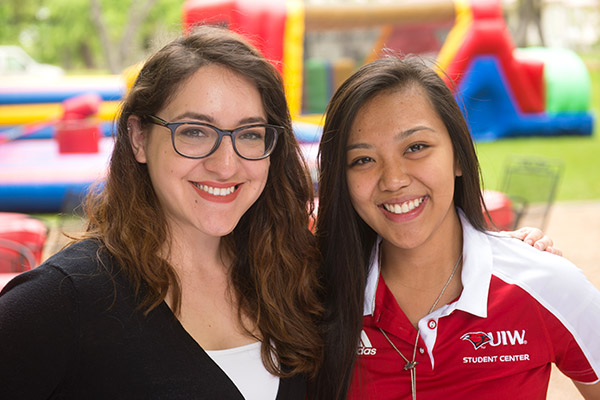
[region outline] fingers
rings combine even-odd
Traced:
[[[519,239],[541,251],[546,251],[552,254],[562,256],[562,252],[560,249],[553,247],[553,241],[550,237],[545,235],[540,229],[531,227],[524,227],[514,231],[510,231],[506,232],[511,236],[515,238]]]
[[[561,250],[557,248],[553,247],[546,247],[545,251],[550,252],[548,253],[554,254],[559,256],[563,256],[563,254]]]
[[[543,250],[547,247],[552,245],[553,243],[551,239],[543,234],[543,233],[540,229],[531,227],[524,227],[517,230],[506,232],[511,236],[521,240],[528,244],[533,246],[535,243],[540,242],[538,249]]]
[[[552,248],[553,242],[551,238],[547,236],[543,236],[539,239],[535,240],[528,235],[525,239],[525,242],[531,245],[537,249],[543,251],[547,249],[548,248]]]

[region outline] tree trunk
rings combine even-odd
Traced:
[[[91,17],[98,31],[103,52],[110,72],[114,74],[121,72],[124,66],[129,63],[130,55],[130,51],[133,46],[135,36],[140,27],[157,0],[148,0],[142,1],[138,0],[134,0],[130,6],[125,29],[118,46],[113,46],[109,38],[108,31],[103,19],[100,0],[90,0],[91,8]]]
[[[541,0],[520,0],[518,6],[518,25],[515,34],[515,43],[517,47],[525,47],[529,44],[527,38],[528,29],[531,23],[535,25],[542,47],[545,43],[541,22],[541,15],[542,11]]]
[[[102,17],[102,12],[100,2],[99,0],[90,0],[91,10],[91,18],[97,29],[99,36],[102,49],[109,71],[114,74],[120,72],[120,67],[113,56],[112,45],[110,41],[108,33]]]
[[[150,11],[156,2],[156,0],[147,0],[142,4],[139,0],[134,0],[129,11],[128,21],[119,47],[119,57],[124,63],[128,64],[131,57],[130,51],[134,42],[135,36],[139,28],[147,17]]]

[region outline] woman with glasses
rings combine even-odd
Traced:
[[[204,27],[165,46],[146,62],[123,105],[117,124],[116,142],[104,188],[87,200],[89,223],[85,237],[55,255],[38,268],[19,276],[6,286],[0,297],[0,398],[7,399],[305,399],[305,377],[315,374],[323,350],[316,326],[322,311],[316,295],[318,256],[314,239],[308,228],[313,186],[293,133],[281,79],[275,68],[248,43],[223,29]]]
[[[312,209],[312,184],[293,133],[281,80],[275,69],[257,51],[235,35],[221,29],[204,27],[165,46],[146,62],[125,101],[117,123],[116,141],[105,185],[87,201],[89,221],[86,237],[55,255],[39,267],[12,280],[0,295],[0,398],[15,399],[305,399],[305,378],[315,375],[324,352],[317,324],[322,315],[316,271],[320,261],[315,240],[307,227]],[[551,241],[533,232],[543,248]]]
[[[387,57],[362,67],[339,88],[328,106],[320,148],[319,209],[316,234],[322,251],[328,300],[325,316],[325,359],[310,398],[375,400],[396,399],[545,399],[552,363],[568,376],[587,399],[600,398],[600,292],[566,259],[534,249],[505,235],[489,232],[483,215],[478,161],[468,127],[454,97],[440,76],[418,59]]]

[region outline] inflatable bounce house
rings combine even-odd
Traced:
[[[96,89],[83,86],[67,92],[64,87],[38,86],[36,91],[7,91],[5,86],[0,89],[0,118],[7,128],[0,132],[0,211],[36,213],[67,211],[66,206],[87,191],[92,183],[104,176],[112,147],[111,128],[114,115],[123,91],[118,84],[119,80],[115,79],[108,82],[115,85],[110,101],[102,96],[110,86],[99,84]],[[19,100],[20,104],[5,104]],[[50,101],[43,104],[40,100]]]
[[[500,0],[399,1],[382,4],[361,4],[309,5],[297,0],[229,0],[217,1],[187,0],[184,6],[184,23],[187,30],[197,24],[221,24],[245,35],[271,59],[283,74],[292,115],[300,120],[319,121],[332,92],[356,68],[390,50],[398,54],[417,54],[436,65],[448,83],[452,81],[458,100],[462,105],[475,140],[493,140],[506,137],[536,135],[591,135],[593,130],[593,118],[590,112],[590,79],[587,69],[579,57],[569,50],[544,48],[516,49],[504,19]]]
[[[215,24],[224,25],[248,37],[282,73],[294,122],[294,128],[316,177],[315,161],[323,111],[333,92],[356,68],[388,51],[417,54],[436,66],[455,92],[476,140],[492,140],[515,136],[544,135],[591,135],[593,130],[593,118],[590,112],[590,79],[587,69],[579,57],[570,51],[544,48],[516,49],[503,18],[500,0],[437,0],[399,1],[383,4],[366,4],[310,5],[297,0],[188,0],[183,5],[183,26],[186,31],[198,24]],[[128,80],[120,76],[66,77],[54,80],[20,80],[0,78],[0,211],[55,212],[65,209],[66,198],[84,194],[90,184],[104,175],[112,145],[112,122]]]

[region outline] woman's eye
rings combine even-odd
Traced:
[[[189,138],[201,138],[206,137],[210,135],[210,133],[206,128],[202,127],[188,126],[184,126],[183,128],[178,131],[178,135]]]
[[[214,130],[209,127],[201,125],[189,124],[186,124],[179,126],[176,132],[176,139],[194,142],[215,140],[217,134]]]
[[[264,140],[264,127],[263,129],[257,128],[253,129],[251,129],[245,130],[240,132],[236,139],[240,140],[249,141],[257,141]]]
[[[186,129],[181,132],[182,135],[190,137],[195,137],[204,136],[204,134],[201,130],[195,129]]]
[[[371,162],[374,161],[372,158],[368,157],[361,157],[353,160],[350,164],[350,166],[363,165]]]
[[[420,151],[427,147],[425,144],[419,143],[418,144],[414,144],[410,146],[407,148],[407,152],[412,153]]]

